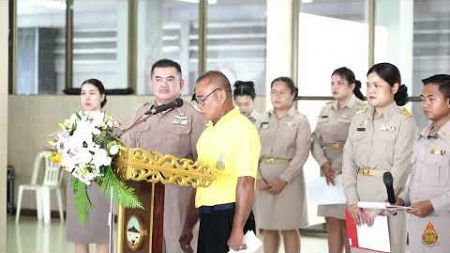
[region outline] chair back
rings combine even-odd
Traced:
[[[45,172],[43,181],[42,185],[45,186],[58,186],[61,180],[61,177],[62,173],[60,173],[61,167],[60,169],[60,164],[55,163],[50,160],[49,156],[45,156]]]
[[[45,151],[43,151],[39,153],[38,154],[35,158],[33,165],[33,170],[30,184],[32,185],[36,185],[37,183],[38,178],[42,163],[44,160],[44,166],[46,166],[46,157],[48,156],[49,152]]]

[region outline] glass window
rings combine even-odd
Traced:
[[[356,78],[364,82],[365,78],[365,74],[368,68],[368,0],[344,0],[340,1],[330,0],[323,0],[321,1],[302,1],[299,7],[299,32],[298,57],[299,61],[298,68],[298,83],[300,96],[330,96],[330,78],[333,70],[340,67],[345,66],[353,70],[356,76]]]
[[[376,0],[376,13],[375,58],[376,62],[387,61],[397,65],[401,71],[402,77],[402,82],[408,86],[409,94],[415,97],[420,96],[423,85],[421,80],[432,75],[440,73],[448,73],[450,62],[450,36],[449,32],[450,26],[450,7],[450,0],[424,0],[404,1]],[[411,108],[420,126],[425,126],[426,120],[422,114],[420,103],[411,103],[407,105]]]
[[[83,81],[91,78],[95,78],[101,80],[107,89],[123,89],[128,87],[128,52],[128,1],[124,0],[98,0],[92,1],[78,0],[74,0],[73,43],[73,87],[79,87]]]
[[[257,95],[265,95],[265,78],[266,72],[265,68],[266,56],[266,1],[230,0],[218,0],[216,1],[210,1],[208,6],[207,39],[207,70],[221,70],[229,79],[232,84],[237,80],[254,81]]]
[[[163,0],[138,0],[138,35],[137,48],[138,52],[137,73],[137,94],[147,94],[152,93],[147,84],[150,74],[151,67],[154,62],[162,58],[168,58],[178,62],[181,66],[185,83],[183,94],[190,94],[193,85],[197,76],[198,68],[197,48],[198,46],[198,1],[190,1],[173,0],[169,1]]]
[[[17,44],[16,67],[16,75],[15,94],[50,94],[61,93],[64,88],[65,66],[64,54],[65,50],[65,10],[66,6],[64,1],[40,0],[42,1],[17,0]]]

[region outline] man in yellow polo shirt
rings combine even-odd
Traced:
[[[195,93],[195,97],[200,109],[210,122],[200,137],[197,144],[198,161],[221,171],[216,179],[209,187],[196,189],[195,206],[199,208],[200,228],[197,253],[226,253],[230,248],[234,250],[242,250],[246,247],[243,241],[244,233],[249,230],[255,230],[254,218],[251,211],[254,195],[255,180],[260,152],[260,142],[258,133],[254,125],[233,106],[231,86],[229,81],[223,73],[216,71],[209,71],[197,79]]]

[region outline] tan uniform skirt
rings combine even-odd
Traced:
[[[108,224],[109,202],[102,194],[98,185],[93,182],[88,188],[88,193],[92,206],[87,223],[88,224],[82,225],[80,224],[74,201],[74,196],[70,182],[70,179],[66,172],[67,185],[66,194],[66,213],[67,217],[66,224],[66,235],[69,242],[85,244],[92,243],[108,243],[108,233],[109,229]]]
[[[257,228],[271,230],[289,230],[296,229],[307,226],[307,209],[305,193],[305,186],[303,174],[302,172],[301,174],[290,181],[279,195],[274,195],[265,190],[261,191],[256,189],[254,208],[256,223]],[[268,181],[278,178],[286,168],[287,164],[270,164],[260,163],[260,174]]]
[[[327,217],[337,218],[338,219],[345,220],[345,211],[347,207],[347,205],[343,204],[332,204],[328,205],[319,205],[318,208],[318,216]]]

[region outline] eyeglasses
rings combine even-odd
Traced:
[[[210,95],[219,90],[223,90],[220,88],[216,88],[211,91],[211,92],[204,96],[199,97],[194,93],[192,98],[192,102],[194,102],[198,104],[199,106],[203,106]]]
[[[163,83],[174,84],[176,81],[176,77],[172,76],[164,77],[160,76],[156,76],[152,78],[154,79],[153,80],[158,83]]]

